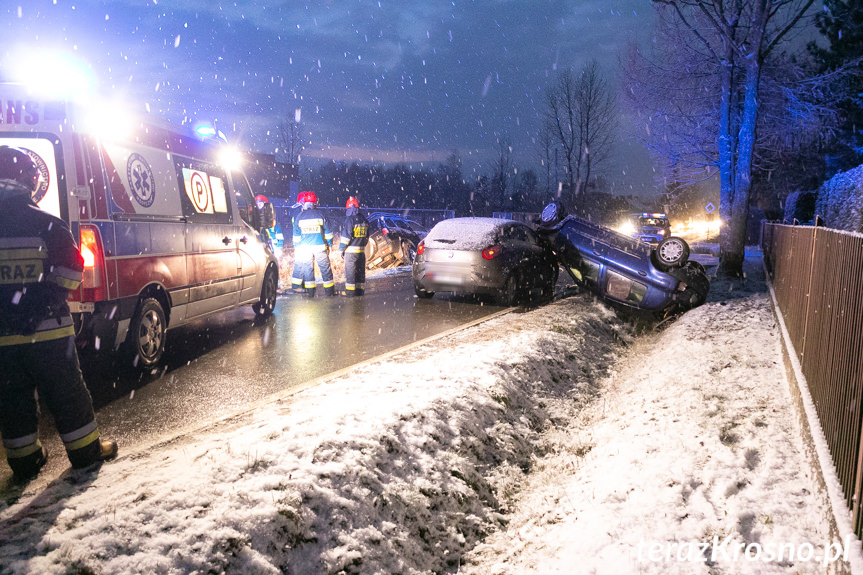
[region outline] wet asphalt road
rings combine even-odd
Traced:
[[[238,309],[169,332],[163,367],[157,373],[137,374],[114,362],[84,363],[85,378],[92,393],[102,436],[118,440],[122,455],[191,427],[197,427],[214,418],[227,415],[263,398],[401,347],[505,309],[476,299],[439,294],[429,301],[414,297],[410,273],[402,272],[369,280],[364,298],[323,297],[321,288],[314,300],[295,295],[279,296],[275,314],[265,322],[255,322],[251,308]],[[51,455],[39,482],[55,477],[69,467],[50,418],[46,414],[40,423],[40,434]],[[0,479],[4,484],[11,474],[7,466],[0,463]]]

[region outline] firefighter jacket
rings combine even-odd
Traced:
[[[342,253],[364,253],[365,247],[368,242],[368,236],[369,224],[365,216],[360,212],[359,208],[351,207],[346,212],[346,217],[340,231],[340,244],[339,248]]]
[[[333,239],[333,235],[322,213],[318,209],[311,207],[300,212],[293,220],[293,244],[295,251],[299,250],[308,253],[327,251]]]
[[[40,209],[32,202],[27,194],[0,195],[0,346],[16,345],[56,339],[74,335],[74,327],[66,298],[69,291],[78,288],[82,282],[83,260],[68,227],[63,221]]]

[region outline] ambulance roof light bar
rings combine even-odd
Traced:
[[[214,122],[213,124],[202,123],[195,127],[195,133],[203,139],[209,139],[214,138],[227,143],[227,139],[223,132],[217,129]]]

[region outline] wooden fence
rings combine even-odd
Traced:
[[[766,266],[772,280],[777,301],[810,392],[833,460],[846,501],[851,509],[854,528],[858,537],[863,536],[863,492],[863,443],[861,437],[863,418],[863,282],[863,235],[811,226],[794,226],[765,223],[762,229],[762,245]]]

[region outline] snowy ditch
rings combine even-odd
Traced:
[[[127,456],[103,468],[97,477],[59,480],[34,499],[2,506],[0,573],[403,573],[456,571],[466,551],[506,523],[505,514],[534,460],[543,454],[542,434],[598,395],[602,379],[632,333],[608,308],[584,298],[568,298],[534,310],[513,312],[416,348],[382,363],[366,364],[350,374],[266,404],[143,453]]]

